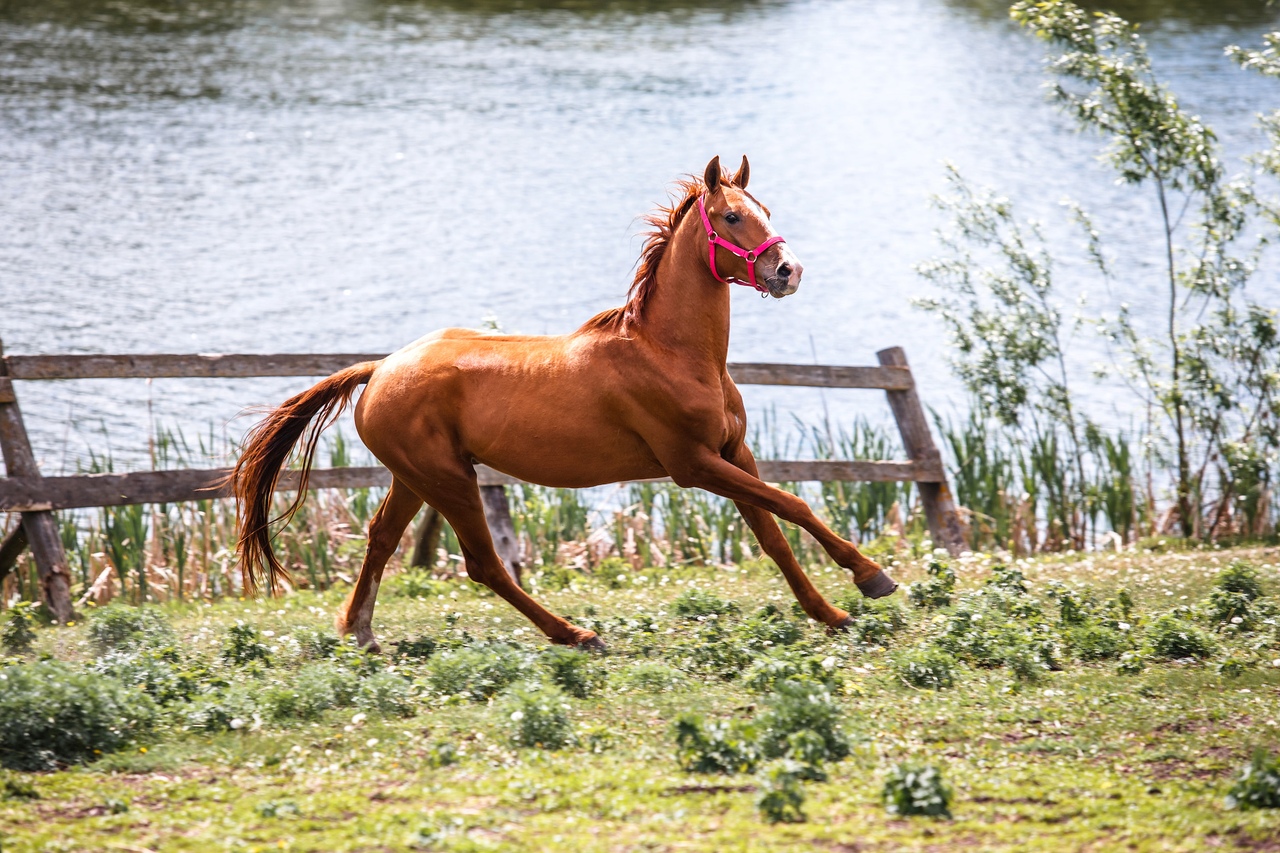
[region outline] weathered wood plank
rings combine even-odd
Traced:
[[[13,512],[189,501],[229,497],[229,491],[220,484],[230,469],[186,469],[181,470],[51,477],[15,477],[0,479],[0,511]],[[855,481],[900,482],[936,479],[941,476],[941,467],[934,469],[910,461],[780,460],[759,460],[760,476],[770,482],[829,481]],[[388,487],[392,475],[383,467],[313,469],[310,479],[310,488]],[[480,465],[477,472],[480,486],[514,485],[523,482]],[[276,488],[281,492],[297,489],[297,471],[284,471]]]
[[[905,390],[913,387],[913,380],[909,368],[893,366],[849,366],[743,363],[731,363],[726,366],[735,383],[745,385],[770,385],[893,390]]]
[[[10,375],[17,380],[45,380],[107,378],[238,378],[280,376],[324,376],[358,363],[384,358],[386,354],[138,354],[132,355],[18,355],[6,357]],[[904,390],[913,387],[910,369],[896,366],[841,366],[751,363],[729,363],[728,369],[735,382],[745,385],[768,385],[859,388],[890,390]]]
[[[6,357],[11,378],[22,380],[40,380],[106,378],[234,378],[280,376],[325,376],[360,362],[384,358],[386,354],[137,354],[133,355],[16,355]]]

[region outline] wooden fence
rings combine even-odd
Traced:
[[[385,354],[4,355],[0,346],[0,440],[7,476],[0,479],[0,511],[21,514],[21,523],[0,544],[0,581],[26,547],[31,547],[46,604],[60,623],[73,618],[70,596],[70,576],[53,511],[65,509],[226,498],[229,492],[217,485],[229,469],[191,469],[48,477],[39,472],[18,405],[13,382],[101,378],[235,378],[283,376],[312,377],[328,375],[358,362],[381,359]],[[823,481],[916,482],[933,540],[954,554],[964,548],[963,529],[903,349],[895,347],[879,351],[877,366],[833,366],[743,363],[727,365],[736,384],[875,389],[885,391],[909,458],[904,460],[759,460],[760,478],[772,482]],[[480,465],[478,473],[498,551],[511,564],[516,546],[502,488],[521,481]],[[390,486],[391,476],[382,466],[315,469],[310,477],[310,489]],[[297,474],[286,470],[276,490],[297,490]]]

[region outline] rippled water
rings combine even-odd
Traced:
[[[732,359],[870,364],[878,347],[903,344],[921,376],[927,404],[957,399],[937,326],[907,303],[925,288],[911,267],[934,252],[929,194],[941,190],[944,158],[1046,217],[1066,194],[1101,212],[1133,282],[1124,298],[1143,305],[1154,247],[1147,197],[1119,188],[1095,161],[1097,141],[1079,137],[1042,97],[1041,46],[1007,23],[1004,4],[992,2],[451,2],[12,2],[0,5],[0,330],[11,353],[206,351],[390,351],[438,326],[477,325],[489,315],[513,332],[560,333],[623,298],[639,247],[637,220],[681,173],[699,171],[712,154],[752,157],[752,186],[807,267],[801,292],[781,302],[735,294]],[[137,462],[151,423],[219,433],[244,405],[276,401],[306,380],[202,381],[23,383],[18,389],[46,471],[74,468],[91,447]],[[1257,144],[1253,114],[1280,105],[1280,85],[1243,73],[1221,57],[1224,43],[1257,41],[1280,17],[1260,2],[1126,2],[1117,11],[1146,22],[1158,67],[1183,98],[1241,151]],[[750,403],[817,419],[825,406],[838,418],[884,413],[875,393],[747,390]],[[1068,291],[1092,286],[1067,277]]]

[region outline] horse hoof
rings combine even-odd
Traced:
[[[883,571],[880,571],[867,580],[855,584],[864,596],[873,599],[880,598],[890,595],[898,588],[898,584]]]
[[[828,626],[828,633],[831,634],[847,632],[853,625],[856,619],[851,615],[847,615],[844,619],[834,625]]]
[[[576,644],[575,648],[579,650],[596,653],[603,653],[607,651],[607,645],[597,636],[596,636]]]

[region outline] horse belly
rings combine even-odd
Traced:
[[[630,480],[648,479],[666,476],[666,472],[643,443],[633,437],[615,435],[607,439],[601,434],[570,428],[559,430],[544,427],[533,430],[532,440],[500,442],[490,445],[476,460],[498,471],[531,483],[560,488],[582,488]]]

